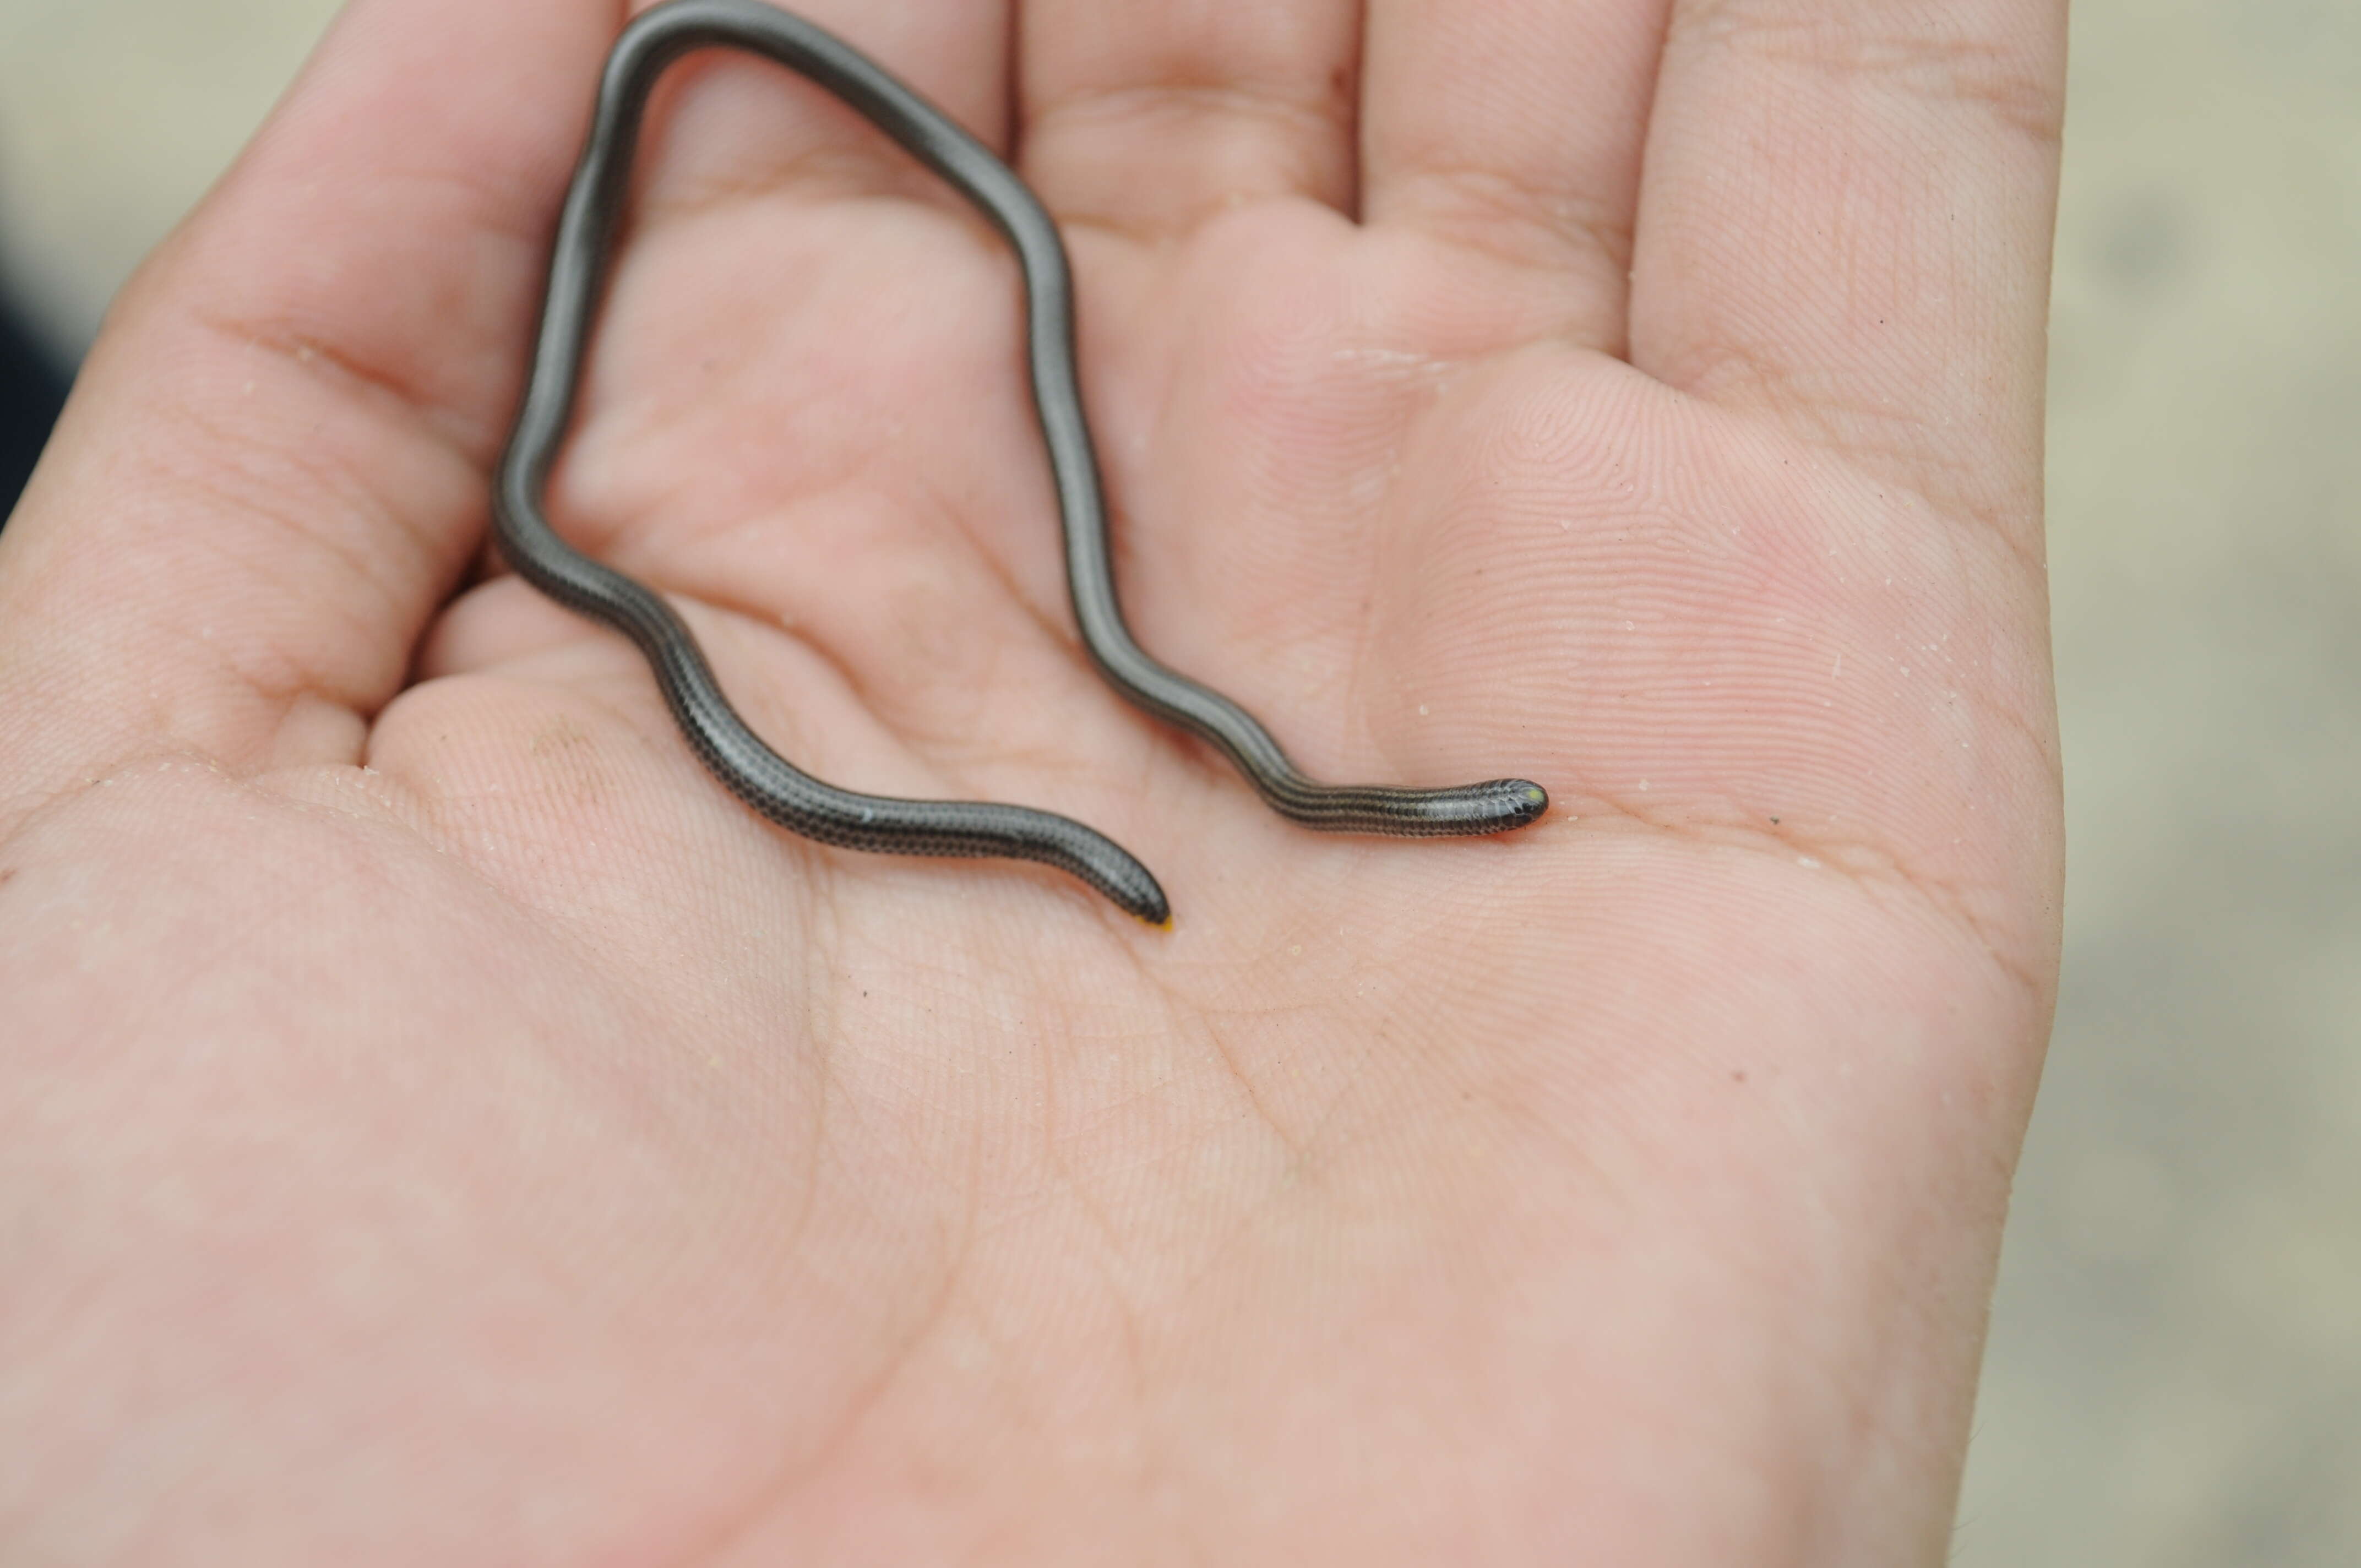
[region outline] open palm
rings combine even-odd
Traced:
[[[1021,363],[1014,263],[973,214],[836,103],[767,64],[701,55],[659,94],[637,213],[552,511],[574,543],[674,596],[747,718],[789,759],[847,788],[1041,806],[1109,832],[1164,880],[1178,927],[1157,933],[1038,866],[865,857],[808,845],[753,817],[697,766],[629,645],[478,564],[489,469],[513,410],[553,214],[618,7],[582,0],[357,0],[256,149],[126,295],[0,554],[0,1555],[30,1563],[1930,1562],[1943,1557],[2001,1210],[2049,1014],[2059,851],[2038,536],[2040,345],[2061,40],[2055,0],[1609,0],[813,5],[1016,162],[1066,227],[1126,610],[1151,652],[1244,702],[1323,779],[1426,785],[1521,773],[1553,792],[1541,825],[1493,841],[1322,838],[1276,819],[1215,753],[1125,706],[1080,655]]]

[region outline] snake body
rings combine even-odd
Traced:
[[[802,773],[767,746],[732,709],[686,626],[659,596],[637,581],[572,549],[547,522],[542,497],[573,415],[579,378],[627,196],[632,158],[650,91],[667,67],[690,50],[726,46],[766,57],[833,93],[973,203],[1014,247],[1023,274],[1032,389],[1058,494],[1071,598],[1083,642],[1103,676],[1141,708],[1198,734],[1224,751],[1276,812],[1320,830],[1424,837],[1485,834],[1522,826],[1543,815],[1548,799],[1539,785],[1514,778],[1438,790],[1323,785],[1301,774],[1262,725],[1230,699],[1157,663],[1132,638],[1115,591],[1101,480],[1077,380],[1071,271],[1055,224],[1022,179],[947,115],[868,58],[813,24],[757,0],[671,0],[642,14],[622,31],[604,71],[592,126],[562,212],[524,402],[497,477],[493,510],[502,550],[520,575],[550,598],[624,634],[644,653],[678,726],[706,766],[749,806],[785,828],[823,843],[890,854],[1023,858],[1067,871],[1148,924],[1169,923],[1169,901],[1139,861],[1097,831],[1058,815],[1002,804],[896,799],[840,790]]]

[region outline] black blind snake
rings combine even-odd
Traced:
[[[773,751],[732,709],[686,626],[655,592],[568,546],[548,523],[542,505],[548,477],[571,421],[583,362],[627,196],[631,161],[649,93],[665,68],[692,49],[728,46],[768,58],[831,92],[961,192],[1005,236],[1019,259],[1026,298],[1031,383],[1060,502],[1070,593],[1082,641],[1102,674],[1139,707],[1196,733],[1224,751],[1276,812],[1315,829],[1422,837],[1485,834],[1527,825],[1547,809],[1542,787],[1513,778],[1439,790],[1321,785],[1301,773],[1264,728],[1235,702],[1159,664],[1138,647],[1123,618],[1113,581],[1100,476],[1076,378],[1071,269],[1055,224],[1023,181],[956,123],[872,60],[814,25],[758,0],[668,0],[627,25],[606,63],[591,128],[560,218],[528,389],[495,484],[494,512],[500,546],[519,575],[552,598],[624,634],[642,650],[684,735],[709,770],[750,806],[778,824],[820,842],[882,853],[1022,858],[1066,870],[1147,923],[1169,923],[1166,895],[1144,865],[1104,835],[1061,816],[1001,804],[908,800],[841,791],[804,773]]]

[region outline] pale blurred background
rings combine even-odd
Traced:
[[[2010,1228],[1955,1560],[1982,1568],[2353,1568],[2361,1563],[2361,0],[2081,0],[2055,311],[2050,539],[2072,838],[2066,970],[2057,1036]],[[79,350],[121,279],[236,150],[334,10],[332,0],[0,0],[0,260],[58,350]]]

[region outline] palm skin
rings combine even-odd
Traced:
[[[522,359],[548,222],[612,16],[573,1],[363,0],[241,169],[130,291],[0,555],[0,994],[12,999],[0,1101],[0,1554],[52,1562],[1268,1562],[1930,1563],[1942,1561],[2006,1183],[2046,1031],[2056,957],[2058,814],[2038,554],[2038,340],[2059,19],[2031,0],[1896,22],[1881,8],[1650,5],[1140,6],[816,9],[1016,158],[1067,225],[1126,609],[1150,651],[1244,701],[1323,779],[1439,785],[1515,773],[1551,787],[1551,816],[1498,841],[1401,843],[1316,837],[1275,819],[1215,755],[1125,707],[1079,655],[1018,358],[1013,265],[972,214],[806,85],[748,61],[689,64],[653,121],[645,190],[552,511],[576,543],[675,596],[745,714],[789,758],[848,787],[1044,806],[1108,831],[1164,879],[1178,925],[1152,932],[1038,867],[867,858],[808,846],[753,818],[695,765],[631,649],[501,576],[461,585]],[[1567,59],[1592,104],[1560,123],[1531,91]],[[1883,137],[1912,154],[1907,177],[1856,160]]]

